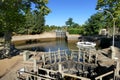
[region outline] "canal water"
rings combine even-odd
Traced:
[[[29,44],[25,44],[16,46],[18,49],[25,50],[35,51],[39,51],[48,52],[49,50],[53,51],[57,51],[58,49],[63,50],[65,50],[69,52],[71,50],[78,50],[77,45],[76,46],[77,41],[67,41],[63,39],[56,39],[58,40],[44,42],[33,43]]]

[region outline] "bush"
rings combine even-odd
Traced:
[[[80,34],[81,32],[81,30],[80,29],[72,28],[70,29],[68,29],[69,34]]]

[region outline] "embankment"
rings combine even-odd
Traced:
[[[28,43],[32,43],[33,42],[34,43],[46,41],[51,41],[56,40],[56,33],[54,32],[45,32],[41,34],[31,35],[21,35],[13,36],[12,38],[12,42],[16,44],[15,45],[25,44]],[[72,35],[67,33],[66,36],[67,36],[67,40],[70,41],[78,41],[78,37],[80,37],[80,35]]]
[[[16,44],[17,45],[28,43],[35,42],[48,41],[57,39],[56,38],[56,34],[53,32],[48,32],[50,33],[46,32],[45,33],[33,35],[21,35],[13,36],[12,38],[12,42]]]

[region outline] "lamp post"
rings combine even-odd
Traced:
[[[112,57],[110,58],[114,59],[115,57],[115,52],[114,48],[115,42],[115,35],[114,37],[115,33],[115,23],[116,21],[113,15],[110,11],[99,8],[100,11],[107,11],[105,12],[109,13],[113,20],[113,30],[112,43],[112,47],[111,45],[112,53]]]

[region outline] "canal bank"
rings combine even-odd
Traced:
[[[25,44],[34,43],[46,41],[51,41],[55,40],[56,36],[56,34],[52,32],[47,33],[46,31],[45,33],[33,35],[22,35],[12,36],[12,43],[14,43],[16,45],[20,45]]]
[[[82,36],[78,34],[70,34],[67,32],[66,34],[68,42],[69,41],[78,41],[78,38]]]
[[[13,36],[12,39],[12,43],[14,43],[16,45],[31,44],[32,43],[42,42],[55,41],[57,39],[65,39],[69,42],[76,41],[78,41],[78,37],[80,37],[80,35],[73,35],[66,33],[66,37],[64,38],[62,38],[58,37],[60,38],[57,37],[55,32],[45,32],[41,34],[31,35],[21,35]]]
[[[93,80],[92,78],[96,78],[94,80],[96,79],[96,80],[98,80],[98,79],[102,79],[102,77],[104,77],[103,80],[110,80],[111,79],[105,78],[106,74],[108,75],[108,74],[111,74],[112,73],[112,77],[113,77],[113,68],[114,66],[112,67],[112,69],[110,69],[112,64],[113,65],[114,64],[114,61],[110,59],[109,56],[107,56],[107,54],[109,55],[109,53],[103,52],[104,51],[98,50],[97,52],[96,50],[94,52],[93,51],[90,51],[90,57],[88,57],[89,54],[86,51],[83,51],[85,53],[85,55],[82,55],[82,57],[84,57],[83,61],[84,60],[84,63],[81,64],[81,62],[79,62],[80,61],[80,57],[75,57],[78,56],[79,53],[77,53],[73,51],[73,54],[72,55],[73,55],[73,57],[69,58],[67,56],[65,58],[64,57],[66,54],[59,55],[60,49],[57,50],[58,52],[57,52],[58,54],[56,54],[56,51],[55,52],[51,51],[51,56],[50,59],[52,59],[53,57],[54,63],[53,63],[52,64],[50,63],[50,66],[51,68],[50,69],[53,69],[54,72],[57,69],[57,67],[54,66],[57,66],[57,65],[54,65],[54,64],[57,64],[57,61],[59,61],[61,63],[62,62],[62,58],[67,59],[65,60],[67,62],[63,63],[62,65],[60,64],[58,65],[58,70],[61,71],[61,72],[64,71],[63,75],[65,75],[66,74],[66,71],[70,73],[73,72],[72,75],[75,75],[76,74],[76,76],[72,76],[72,77],[76,77],[76,78],[79,77],[80,78],[80,80],[89,80],[92,79]],[[42,62],[41,59],[43,60],[46,59],[45,63],[47,63],[47,59],[49,59],[49,57],[47,58],[46,54],[47,55],[46,53],[48,53],[49,56],[50,52],[47,52],[45,53],[46,55],[45,55],[46,57],[43,57],[44,55],[42,57],[39,56],[36,56],[38,54],[38,51],[37,54],[32,57],[35,58],[35,56],[36,56],[37,59],[36,60],[34,60],[34,62],[35,63],[34,66],[33,66],[33,63],[32,63],[32,66],[30,62],[24,64],[25,66],[30,66],[30,67],[34,67],[35,70],[35,67],[36,67],[37,63]],[[61,41],[57,42],[57,43],[55,43],[55,45],[60,45],[61,44]],[[94,66],[94,63],[100,67],[96,67],[95,68],[91,66]],[[50,73],[52,72],[53,73],[52,70],[48,70],[48,69],[44,68],[44,70],[46,69],[47,71],[49,71]],[[12,69],[11,72],[12,73],[18,70],[18,69],[17,69],[13,71]],[[91,53],[98,54],[93,56],[91,55]],[[7,79],[5,79],[7,77],[5,76],[5,78],[2,78],[2,80],[7,80]],[[104,65],[111,64],[110,65],[106,67]],[[49,62],[48,65],[46,64],[44,66],[48,66],[49,67]],[[71,74],[67,74],[68,77],[70,75],[71,76]],[[13,78],[10,79],[10,80],[13,80],[14,76],[13,76]],[[29,68],[24,68],[26,69],[29,70]],[[107,73],[103,74],[104,71]],[[41,68],[39,67],[39,69],[43,69],[43,68]],[[31,58],[28,60],[31,61]],[[35,74],[33,73],[30,75],[33,76],[32,74]],[[77,60],[77,62],[75,62],[75,60]],[[99,63],[95,63],[99,61]],[[66,66],[70,66],[66,68]],[[47,43],[47,45],[50,45]],[[53,43],[52,43],[52,46],[53,46]],[[75,59],[75,58],[78,58],[78,59]],[[97,60],[97,61],[94,61],[94,60]],[[111,72],[108,72],[108,70]],[[90,79],[87,79],[87,78],[90,78]],[[54,43],[55,41],[53,41]],[[44,58],[42,59],[42,57]],[[88,61],[89,59],[90,61]],[[50,62],[52,62],[51,60]],[[103,62],[105,63],[103,64]],[[85,65],[85,63],[87,64]],[[88,67],[87,65],[89,65]],[[31,72],[32,70],[30,70]],[[48,77],[49,75],[47,75]],[[74,60],[74,63],[73,60]],[[26,71],[23,71],[26,72]],[[29,76],[26,76],[29,77]],[[67,79],[69,80],[68,78]],[[67,53],[65,52],[65,53]],[[62,56],[62,55],[64,55]],[[92,65],[91,64],[92,63]],[[66,65],[66,64],[68,64]],[[23,68],[21,67],[21,68]],[[63,67],[61,68],[61,67]],[[11,75],[10,76],[11,77]],[[50,76],[51,77],[51,75]],[[91,76],[89,77],[89,76]],[[103,76],[101,77],[101,76]],[[84,78],[84,77],[86,77]],[[45,42],[46,43],[46,42]],[[38,44],[38,43],[37,43]],[[64,43],[65,44],[65,43]],[[70,43],[71,44],[71,43]],[[72,45],[73,46],[73,45]],[[53,47],[54,48],[54,47]],[[65,48],[64,48],[65,49]],[[61,50],[62,51],[62,50]],[[119,50],[118,50],[119,51]],[[89,51],[88,51],[89,52]],[[82,53],[82,52],[81,52]],[[53,54],[54,53],[54,54]],[[74,54],[74,55],[73,54]],[[77,54],[77,55],[76,54]],[[39,58],[38,57],[39,57]],[[44,62],[44,61],[43,62]],[[61,61],[61,62],[60,61]],[[79,63],[78,62],[79,62]],[[30,64],[29,63],[30,63]],[[41,63],[42,64],[42,63]],[[16,65],[16,64],[15,64]],[[26,64],[26,65],[25,65]],[[31,65],[31,66],[30,65]],[[81,66],[81,67],[80,67]],[[15,68],[14,68],[15,69]],[[54,69],[55,68],[55,69]],[[104,68],[104,69],[103,69]],[[79,71],[78,71],[79,70]],[[51,71],[51,72],[50,71]],[[30,72],[29,72],[30,73]],[[102,73],[101,73],[102,72]],[[64,73],[65,73],[65,74]],[[13,75],[13,74],[12,74]],[[46,76],[46,75],[45,75]],[[110,77],[111,78],[111,77]],[[105,79],[104,79],[105,78]]]

